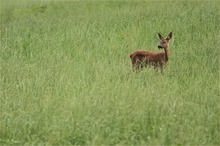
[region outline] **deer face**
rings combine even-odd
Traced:
[[[159,32],[158,35],[160,40],[160,44],[158,46],[159,49],[163,49],[164,47],[164,49],[168,47],[168,43],[169,41],[172,37],[172,33],[171,31],[165,40],[164,38]]]

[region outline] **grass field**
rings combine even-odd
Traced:
[[[22,0],[18,1],[10,0],[1,0],[0,45],[0,145],[116,145],[220,145],[220,94],[219,76],[220,58],[219,54],[220,38],[220,1],[214,1],[72,1],[56,1],[48,0],[34,1]],[[160,42],[156,33],[160,32],[165,36],[172,31],[174,36],[170,42],[171,62],[162,74],[151,69],[145,69],[137,73],[132,72],[129,54],[138,49],[155,51],[159,52],[157,46]]]

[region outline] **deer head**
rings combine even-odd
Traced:
[[[172,37],[172,32],[170,32],[165,40],[164,38],[159,32],[158,35],[160,39],[160,44],[158,46],[159,49],[165,49],[169,47],[169,41]]]

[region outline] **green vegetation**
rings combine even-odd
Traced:
[[[43,145],[102,145],[126,145],[130,144],[135,145],[143,144],[152,145],[220,145],[220,119],[219,113],[220,109],[219,80],[219,56],[220,38],[219,33],[220,3],[216,1],[180,1],[126,1],[53,1],[1,0],[0,45],[0,145],[34,145],[38,144]],[[171,54],[171,61],[164,74],[156,72],[152,69],[145,69],[138,73],[132,73],[129,54],[137,49],[156,51],[161,51],[156,48],[159,43],[158,32],[166,36],[171,30],[174,34],[170,44]]]

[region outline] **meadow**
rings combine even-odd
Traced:
[[[219,77],[220,58],[219,54],[220,38],[220,1],[60,1],[44,0],[34,1],[22,0],[18,1],[10,0],[1,0],[0,45],[0,145],[220,145],[220,94]],[[132,72],[129,54],[137,50],[148,50],[158,52],[162,51],[157,48],[159,42],[158,31],[166,37],[171,30],[174,36],[170,42],[170,63],[162,74],[151,69],[144,69],[138,73]]]

